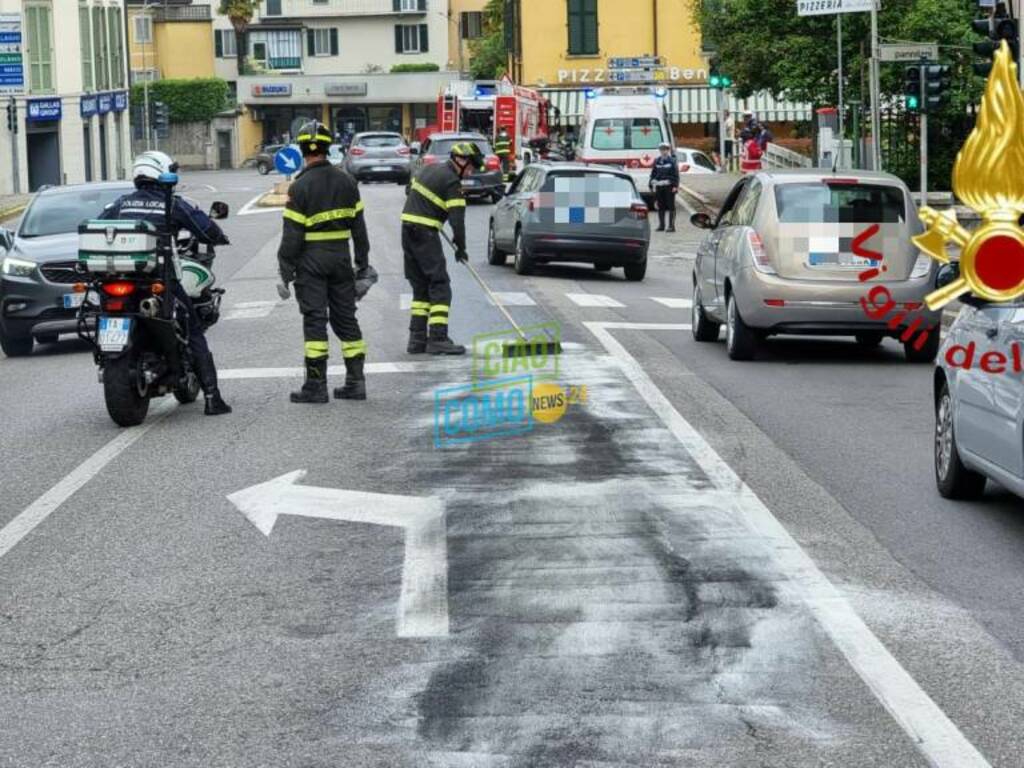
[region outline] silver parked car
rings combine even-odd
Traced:
[[[346,151],[342,167],[358,181],[368,181],[372,180],[391,181],[404,185],[408,183],[410,176],[410,149],[401,134],[389,132],[364,132],[355,135]]]
[[[711,230],[698,249],[693,275],[692,334],[697,341],[716,341],[724,322],[728,355],[734,360],[752,360],[761,341],[771,334],[853,335],[861,346],[877,346],[887,335],[902,339],[907,360],[918,362],[933,361],[939,345],[939,313],[929,311],[922,302],[934,285],[935,262],[915,248],[910,238],[923,230],[907,188],[900,179],[889,174],[857,171],[841,176],[820,170],[803,169],[795,171],[763,171],[738,181],[715,218],[699,212],[690,219],[695,226]]]
[[[602,271],[623,266],[627,280],[639,281],[645,277],[650,231],[648,210],[628,173],[605,166],[589,166],[573,163],[541,163],[531,164],[514,179],[505,198],[497,203],[491,215],[488,242],[488,262],[493,265],[502,265],[511,251],[517,274],[529,274],[537,263],[562,262],[585,262]]]
[[[939,493],[948,498],[977,498],[983,491],[988,478],[1024,497],[1024,333],[1024,301],[990,304],[968,297],[944,341],[934,374],[935,430],[935,473]]]

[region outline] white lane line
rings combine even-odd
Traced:
[[[261,198],[268,193],[264,192],[259,194],[246,203],[238,212],[235,216],[242,216],[265,213],[279,212],[283,211],[283,207],[265,207],[256,205]]]
[[[579,307],[600,307],[621,308],[626,306],[616,300],[606,295],[583,293],[566,293],[565,296]]]
[[[244,302],[236,304],[229,308],[222,319],[226,320],[252,319],[269,316],[272,312],[281,302],[275,301],[254,301],[252,302]]]
[[[735,508],[744,515],[751,530],[771,544],[775,562],[788,579],[781,585],[806,605],[858,675],[934,768],[991,768],[986,760],[870,630],[842,595],[766,506],[675,408],[635,359],[611,333],[613,329],[686,331],[691,326],[682,324],[657,324],[591,321],[583,323],[612,355],[643,398],[718,488],[733,493]]]
[[[0,559],[37,526],[117,457],[138,440],[176,406],[172,398],[151,408],[147,421],[142,425],[124,430],[88,458],[26,508],[0,530]]]
[[[370,374],[419,373],[426,372],[449,371],[458,370],[453,364],[442,360],[435,362],[367,362],[364,367],[364,372]],[[300,367],[266,367],[257,368],[222,369],[218,371],[218,378],[225,380],[236,380],[282,378],[294,378],[304,376],[304,369]],[[346,369],[341,365],[328,367],[328,375],[343,375]]]
[[[408,293],[401,293],[399,299],[400,297],[400,310],[407,310],[411,309],[412,294]]]
[[[690,309],[692,306],[692,300],[686,298],[664,297],[650,297],[652,301],[659,303],[667,307],[675,309]]]
[[[260,301],[239,302],[231,305],[230,309],[234,310],[237,309],[247,309],[261,307],[273,307],[283,302],[275,300],[262,300]]]
[[[536,302],[531,298],[529,294],[524,292],[503,292],[495,291],[495,295],[502,304],[506,306],[535,306]],[[488,302],[493,305],[495,303],[488,297]]]

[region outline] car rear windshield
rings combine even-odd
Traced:
[[[371,136],[365,136],[360,138],[357,143],[359,146],[372,148],[377,147],[398,147],[404,142],[400,136],[386,135],[373,135]]]
[[[67,191],[41,195],[35,198],[25,215],[18,233],[20,237],[39,237],[77,232],[78,224],[85,220],[99,217],[105,208],[131,189],[114,187],[109,188]]]
[[[775,192],[780,223],[900,223],[905,221],[904,197],[901,189],[892,186],[852,183],[809,182],[778,185]]]
[[[431,143],[429,149],[429,154],[437,156],[447,156],[450,152],[453,146],[457,143],[467,142],[476,144],[484,155],[488,155],[493,154],[490,144],[486,141],[478,139],[445,139],[441,140],[436,140]]]
[[[617,174],[585,171],[554,171],[548,174],[541,189],[542,192],[566,192],[590,194],[608,193],[609,197],[615,198],[617,204],[628,207],[635,199],[635,187],[631,179]]]
[[[599,119],[595,121],[591,142],[592,148],[600,150],[657,150],[664,138],[659,118],[649,118],[619,118]]]

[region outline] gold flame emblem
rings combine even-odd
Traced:
[[[933,259],[944,264],[950,261],[947,248],[952,245],[960,248],[960,277],[925,297],[928,307],[934,311],[967,292],[989,301],[1005,303],[1024,294],[1024,235],[1018,222],[1024,213],[1024,134],[1018,129],[1024,119],[1024,98],[1017,82],[1016,66],[1007,43],[1003,41],[997,54],[985,90],[976,126],[959,152],[953,170],[953,190],[955,195],[982,216],[983,224],[973,233],[960,226],[952,209],[940,213],[926,206],[920,208],[920,217],[929,229],[912,239],[915,245]]]

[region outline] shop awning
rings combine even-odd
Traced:
[[[718,113],[718,91],[704,87],[669,88],[667,108],[673,123],[693,123],[697,124],[716,122]],[[746,112],[753,112],[760,120],[768,122],[803,121],[812,119],[811,104],[778,100],[767,93],[759,93],[745,99],[738,99],[731,95],[726,97],[726,108],[738,116]],[[582,118],[586,101],[585,89],[545,89],[541,91],[560,112],[558,123],[565,125],[579,123]]]

